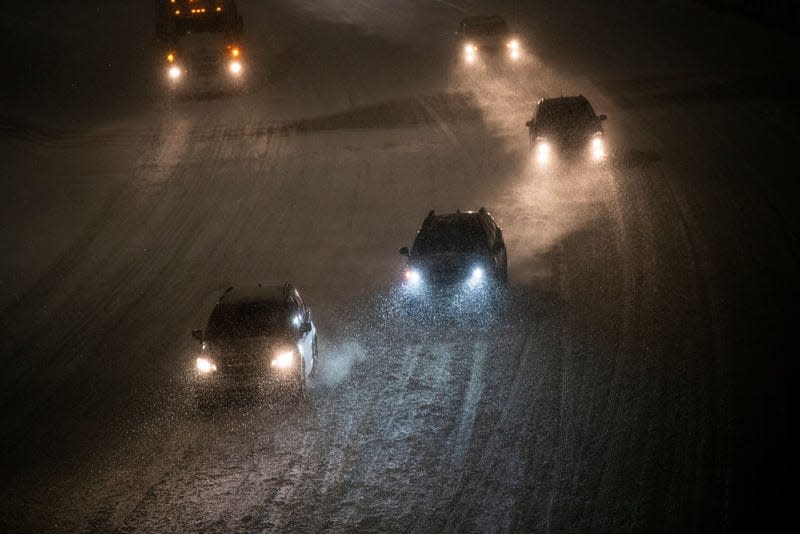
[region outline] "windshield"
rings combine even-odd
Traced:
[[[412,252],[416,255],[451,253],[474,253],[485,252],[487,248],[486,235],[477,219],[472,220],[438,221],[422,228],[415,241]]]
[[[542,104],[537,113],[536,122],[538,126],[545,129],[550,127],[561,128],[582,128],[591,125],[595,119],[595,115],[591,107],[587,102],[581,101],[573,101],[569,102],[547,102]]]
[[[468,25],[465,32],[468,37],[487,37],[504,35],[508,33],[508,25],[503,21],[496,21],[492,22]]]
[[[195,33],[221,33],[227,30],[225,14],[214,14],[198,17],[175,18],[175,26],[177,35],[183,35]]]
[[[230,304],[221,304],[216,306],[209,320],[207,336],[211,339],[227,339],[266,336],[282,332],[289,328],[288,312],[282,304],[266,302],[256,302],[252,303]]]

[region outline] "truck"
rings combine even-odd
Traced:
[[[230,89],[242,88],[246,77],[247,66],[242,45],[243,19],[234,0],[156,0],[157,16],[156,33],[159,40],[162,57],[159,62],[163,69],[164,80],[171,91]]]

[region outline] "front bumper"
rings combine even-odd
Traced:
[[[202,374],[195,371],[193,379],[195,393],[201,397],[234,395],[238,393],[258,393],[265,394],[290,392],[298,389],[302,384],[299,370],[293,369],[282,373],[253,372],[243,376],[235,376],[218,371],[211,373]]]

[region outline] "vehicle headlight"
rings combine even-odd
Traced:
[[[605,150],[605,146],[603,138],[599,135],[595,135],[591,140],[591,151],[592,157],[596,160],[602,159],[606,154]]]
[[[542,139],[538,139],[535,146],[535,152],[536,158],[539,163],[547,163],[550,158],[550,154],[552,149],[550,144],[546,140]]]
[[[508,49],[514,50],[518,50],[520,46],[519,41],[516,39],[511,39],[506,45]]]
[[[412,285],[418,285],[421,281],[422,278],[420,273],[418,270],[411,268],[407,268],[404,273],[404,277],[407,282]]]
[[[168,75],[170,79],[176,80],[181,77],[182,73],[182,72],[181,68],[176,65],[172,65],[168,70]]]
[[[271,366],[276,368],[283,369],[288,369],[294,367],[297,361],[296,356],[296,352],[293,348],[288,350],[282,350],[277,352],[273,358],[271,362]]]
[[[485,277],[485,272],[484,268],[480,266],[475,266],[472,270],[469,277],[468,284],[470,287],[474,287],[482,283]]]
[[[464,50],[467,55],[474,55],[477,51],[478,50],[477,46],[471,43],[469,43],[464,46]]]
[[[199,373],[203,374],[207,374],[217,371],[217,366],[211,359],[203,357],[198,357],[196,360],[196,368]]]
[[[234,60],[229,63],[229,71],[234,75],[239,75],[242,71],[242,67],[243,69],[241,62]]]

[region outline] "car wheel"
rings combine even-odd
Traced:
[[[319,377],[319,364],[318,353],[317,336],[315,336],[312,343],[312,366],[311,377],[315,378]]]
[[[299,376],[296,383],[294,395],[296,399],[301,400],[305,398],[306,394],[306,378],[304,362],[301,357],[300,364],[300,369]]]

